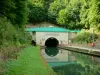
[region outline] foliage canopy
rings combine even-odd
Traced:
[[[84,0],[47,0],[49,1],[43,0],[37,0],[39,1],[32,0],[31,4],[33,7],[28,11],[30,12],[29,15],[30,22],[41,21],[45,21],[53,23],[64,26],[65,27],[71,29],[80,29],[84,28],[88,29],[92,27],[96,27],[96,28],[100,29],[100,9],[99,11],[100,7],[100,1],[98,0],[86,0],[88,1]],[[32,15],[34,16],[31,16]]]

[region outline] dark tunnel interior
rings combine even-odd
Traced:
[[[48,47],[57,47],[59,45],[59,41],[55,38],[53,37],[51,37],[47,39],[45,43],[45,46]]]

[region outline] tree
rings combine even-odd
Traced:
[[[0,14],[7,17],[11,22],[14,26],[17,25],[17,27],[22,27],[27,21],[27,14],[28,16],[27,9],[27,0],[0,0]]]
[[[87,0],[82,0],[82,7],[80,12],[80,16],[81,22],[80,23],[86,26],[83,28],[88,28],[88,29],[92,27],[98,28],[99,30],[100,26],[100,12],[99,14],[100,10],[100,1],[98,0],[89,0],[85,1]]]
[[[65,8],[66,7],[66,3],[64,2],[67,0],[53,0],[55,1],[51,3],[49,8],[48,11],[48,15],[50,22],[56,23],[56,19],[60,10]]]
[[[88,28],[88,29],[92,27],[96,27],[96,28],[100,29],[100,1],[98,0],[28,0],[29,12],[29,21],[32,22],[38,22],[45,21],[49,22],[48,21],[52,23],[59,24],[66,27],[66,28],[73,29],[77,29]]]
[[[40,22],[45,20],[45,15],[46,17],[45,11],[46,10],[40,7],[33,7],[29,14],[29,21],[32,22]]]
[[[45,7],[44,8],[45,0],[41,0],[37,1],[35,0],[33,0],[28,4],[29,8],[29,22],[34,23],[34,22],[38,22],[45,21],[46,17],[47,17],[47,13]]]
[[[91,4],[89,9],[88,18],[90,26],[91,27],[98,27],[96,28],[100,29],[100,1],[98,0],[91,0]]]
[[[68,28],[71,29],[80,29],[84,26],[80,25],[80,20],[79,13],[80,15],[81,2],[77,0],[72,0],[68,1],[68,2],[65,9],[60,10],[59,14],[58,15],[57,19],[56,19],[59,24],[64,25]]]
[[[89,4],[90,0],[84,1],[86,0],[82,0],[82,4],[80,12],[80,21],[81,19],[80,24],[84,26],[84,28],[89,28],[90,27],[89,23],[88,18],[87,18],[89,10],[88,12],[89,8],[90,5]]]

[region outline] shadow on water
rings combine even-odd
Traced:
[[[58,47],[45,47],[45,52],[47,55],[52,57],[57,55],[59,52],[59,51]]]
[[[43,50],[45,54],[43,56],[48,63],[57,74],[58,75],[100,75],[100,58],[98,57],[87,55],[80,53],[78,53],[70,51],[58,49],[57,47],[53,48],[55,47],[46,47],[45,50]]]

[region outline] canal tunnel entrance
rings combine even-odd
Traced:
[[[59,41],[55,38],[53,37],[48,38],[45,42],[45,46],[48,47],[57,47],[59,45]]]
[[[48,56],[52,56],[52,57],[57,55],[59,53],[59,49],[58,48],[59,42],[56,38],[52,37],[48,38],[45,42],[45,44],[46,48],[45,46],[45,52]]]

